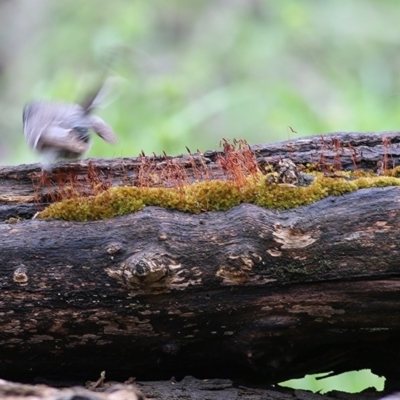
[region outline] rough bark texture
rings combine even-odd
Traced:
[[[32,379],[69,377],[86,380],[89,372],[94,374],[106,369],[111,378],[168,379],[173,376],[179,379],[190,374],[200,378],[228,378],[245,382],[274,383],[311,373],[331,371],[339,372],[367,368],[387,377],[390,387],[398,384],[400,347],[400,245],[400,187],[363,189],[341,197],[328,198],[309,206],[280,212],[244,204],[228,211],[190,215],[151,206],[138,213],[103,221],[81,223],[34,220],[0,224],[0,348],[0,377],[12,379]],[[37,170],[37,166],[21,166],[0,169],[2,217],[32,215],[38,204],[27,202],[35,196],[29,175]],[[317,139],[301,139],[291,158],[301,157],[303,145],[309,148]],[[396,152],[399,135],[392,133],[391,157],[398,165]],[[122,160],[99,162],[96,167],[106,169],[115,162],[121,167]],[[83,161],[74,165],[81,174],[88,164]],[[371,152],[385,156],[385,147]],[[60,167],[68,170],[70,163]]]

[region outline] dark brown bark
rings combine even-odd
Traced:
[[[250,382],[274,383],[311,373],[371,368],[375,373],[386,376],[393,386],[398,382],[400,347],[400,245],[400,187],[364,189],[341,197],[328,198],[310,206],[279,212],[244,204],[228,211],[192,215],[151,207],[137,213],[102,221],[82,223],[55,221],[29,220],[11,224],[0,224],[0,349],[0,377],[19,379],[22,370],[27,378],[70,376],[79,379],[87,379],[88,371],[94,374],[106,369],[111,378],[168,379],[172,376],[179,378],[191,374],[201,378],[227,378]],[[0,173],[0,181],[13,196],[33,196],[27,173],[31,167],[20,166]]]
[[[386,158],[391,169],[393,165],[399,165],[400,147],[400,132],[396,131],[372,133],[340,132],[332,133],[328,135],[318,135],[272,144],[257,146],[252,146],[252,149],[260,154],[266,162],[274,164],[279,157],[289,157],[297,164],[315,163],[324,165],[335,165],[335,160],[338,160],[340,167],[346,170],[353,170],[356,168],[364,170],[376,170],[376,165],[378,161],[382,161],[386,154]]]

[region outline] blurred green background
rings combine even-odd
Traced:
[[[179,0],[0,0],[0,164],[17,164],[37,161],[38,157],[26,147],[22,131],[22,108],[28,100],[57,98],[78,102],[103,73],[105,61],[115,49],[122,49],[113,67],[114,74],[124,78],[117,99],[106,108],[97,111],[115,130],[120,139],[119,145],[108,146],[97,137],[87,157],[103,157],[136,156],[142,149],[147,154],[166,152],[171,155],[183,153],[187,145],[192,151],[218,148],[221,138],[240,138],[256,144],[336,131],[371,131],[394,130],[400,127],[400,31],[397,24],[400,19],[400,4],[398,0],[304,1],[220,0],[187,1]]]
[[[103,72],[106,57],[116,48],[124,49],[114,66],[114,73],[124,78],[119,96],[111,105],[97,112],[114,128],[120,139],[119,145],[109,146],[96,137],[88,157],[136,156],[143,149],[146,154],[166,152],[173,156],[185,152],[185,145],[194,150],[218,149],[220,138],[244,138],[251,144],[263,143],[334,131],[370,131],[393,130],[400,127],[399,98],[400,35],[398,27],[400,4],[395,0],[316,1],[209,0],[198,1],[164,0],[0,0],[0,164],[35,162],[39,158],[26,148],[22,132],[21,114],[24,104],[31,99],[58,98],[78,102]],[[289,125],[298,133],[290,132]]]

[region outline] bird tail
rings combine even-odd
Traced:
[[[112,67],[119,58],[124,55],[123,51],[125,50],[123,46],[116,46],[105,53],[105,69],[97,89],[88,95],[81,104],[85,114],[89,114],[93,109],[106,106],[116,99],[116,89],[118,84],[122,79],[114,76],[112,77],[109,76]]]
[[[103,107],[108,103],[112,101],[113,94],[115,87],[115,81],[118,79],[113,77],[114,78],[108,77],[110,78],[105,79],[98,89],[90,94],[81,104],[85,114],[89,114],[93,110],[96,108]]]

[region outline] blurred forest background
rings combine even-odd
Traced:
[[[137,156],[142,149],[147,154],[166,152],[171,155],[183,154],[186,145],[193,151],[219,148],[220,138],[243,138],[252,145],[335,131],[379,131],[400,129],[400,32],[398,28],[400,5],[396,0],[304,1],[220,0],[187,1],[179,0],[0,0],[0,164],[14,164],[32,162],[39,159],[26,147],[22,131],[21,113],[24,105],[28,100],[57,98],[77,102],[91,89],[104,71],[105,61],[114,48],[122,49],[113,67],[114,73],[124,78],[116,100],[97,113],[113,126],[120,139],[119,145],[110,146],[96,138],[88,157],[104,157]]]
[[[33,162],[39,159],[26,146],[22,131],[22,108],[28,100],[57,98],[77,102],[90,90],[104,72],[105,60],[116,48],[121,51],[113,67],[113,74],[124,78],[116,101],[96,112],[112,126],[120,139],[119,145],[109,146],[97,138],[87,156],[94,157],[137,156],[142,149],[147,154],[166,152],[171,155],[183,154],[187,145],[192,151],[218,149],[221,137],[246,139],[252,145],[335,131],[374,131],[400,129],[400,3],[396,0],[317,1],[313,0],[212,0],[194,1],[170,0],[0,0],[0,164],[15,164]]]

